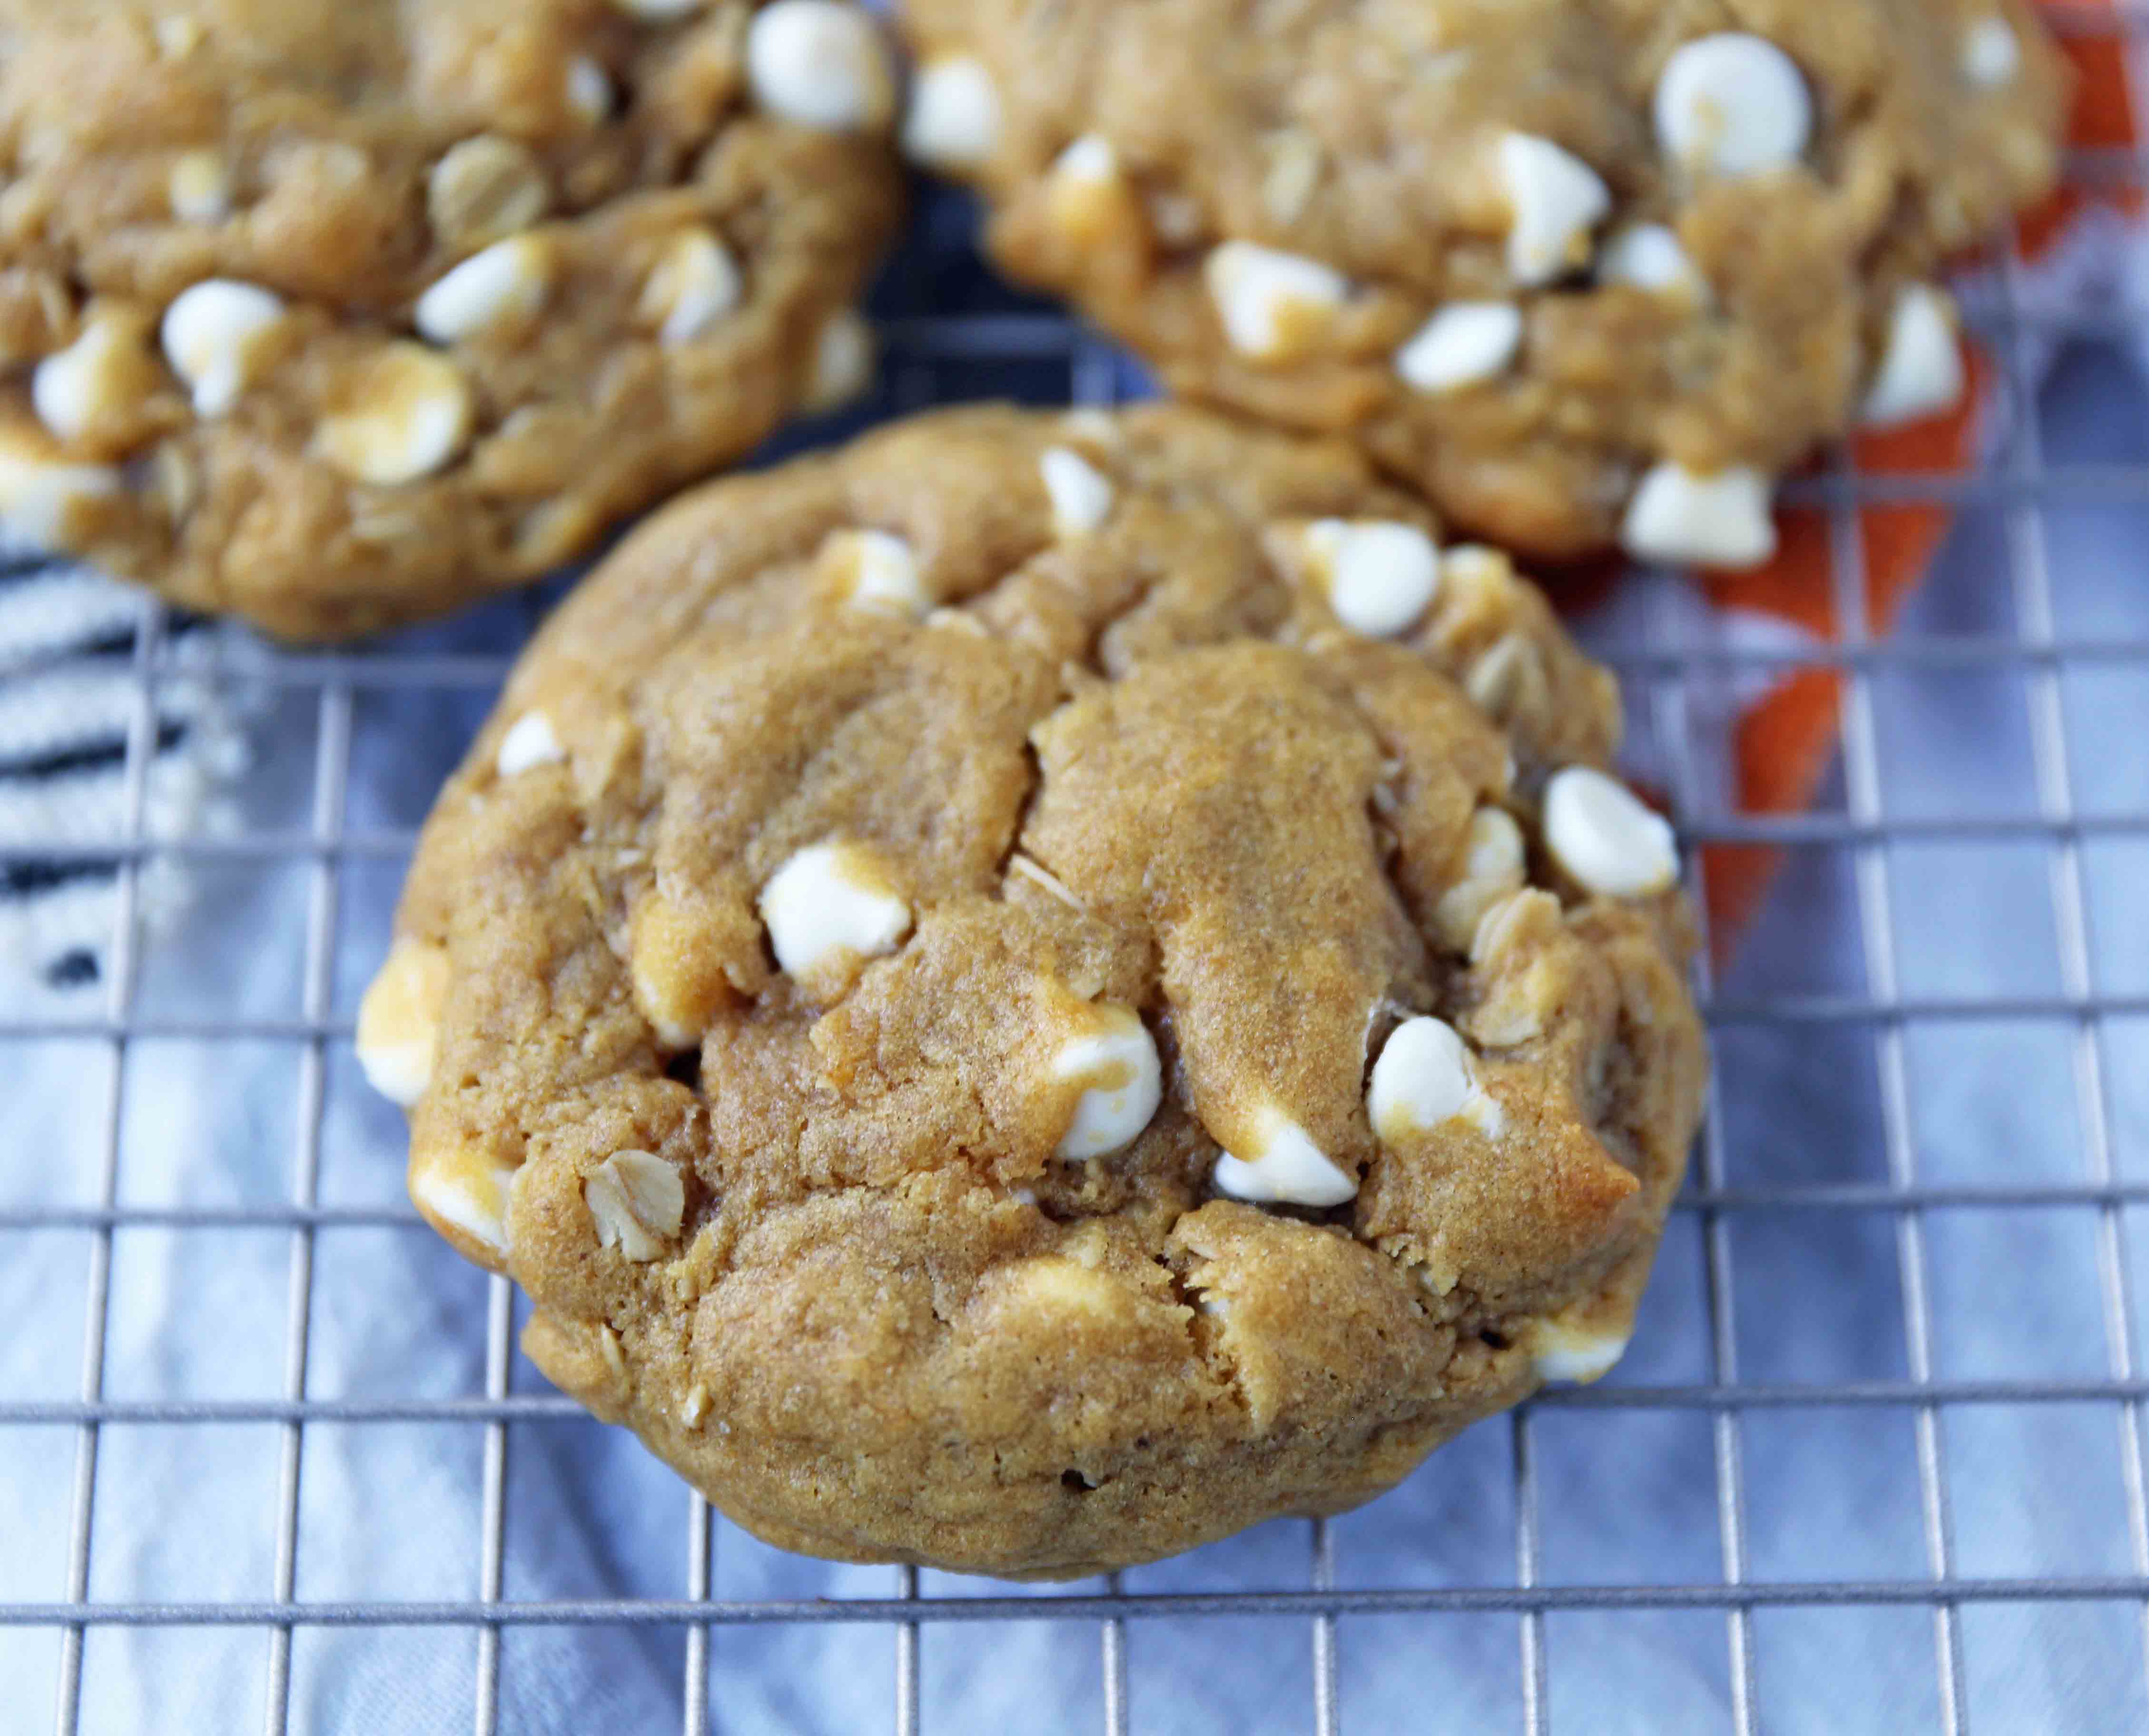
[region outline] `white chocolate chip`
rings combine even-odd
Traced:
[[[1970,25],[1963,38],[1960,64],[1962,78],[1974,88],[1984,90],[1997,89],[2011,83],[2019,73],[2021,60],[2020,43],[2015,31],[2005,18],[1994,14]]]
[[[673,348],[695,340],[738,305],[743,295],[743,279],[736,261],[720,239],[707,228],[682,232],[670,243],[646,280],[637,311],[641,321],[657,329],[661,344]]]
[[[1256,1202],[1277,1201],[1320,1207],[1341,1204],[1357,1194],[1357,1179],[1341,1170],[1316,1145],[1303,1128],[1272,1103],[1263,1106],[1257,1117],[1255,1150],[1246,1158],[1226,1152],[1217,1158],[1211,1179],[1218,1190],[1235,1199]]]
[[[229,214],[232,206],[229,169],[221,152],[204,147],[186,152],[174,161],[168,182],[168,200],[173,215],[183,222],[207,224],[219,222]]]
[[[1501,137],[1498,159],[1512,219],[1506,244],[1508,273],[1519,285],[1536,285],[1548,282],[1588,262],[1591,229],[1611,209],[1611,195],[1604,182],[1589,165],[1548,138],[1510,131]]]
[[[874,19],[861,7],[840,0],[777,0],[756,13],[747,32],[746,59],[748,83],[759,106],[786,120],[823,130],[848,132],[882,127],[891,117],[894,101],[893,76],[886,48]]]
[[[1930,284],[1913,284],[1899,289],[1892,308],[1885,349],[1860,409],[1860,422],[1868,427],[1887,427],[1915,421],[1953,408],[1961,399],[1966,382],[1949,296]]]
[[[501,737],[496,759],[497,776],[508,779],[539,766],[562,762],[567,756],[545,712],[535,711],[521,715]]]
[[[459,454],[471,431],[474,406],[469,382],[450,361],[419,345],[400,341],[384,347],[355,373],[336,412],[323,421],[316,439],[322,455],[346,475],[376,486],[395,486],[414,481],[439,470]]]
[[[1205,283],[1232,349],[1255,360],[1285,360],[1309,349],[1349,295],[1350,284],[1341,274],[1319,261],[1241,240],[1231,240],[1212,249],[1203,264]]]
[[[1756,470],[1736,466],[1704,476],[1668,460],[1652,467],[1643,478],[1628,506],[1619,531],[1622,548],[1639,561],[1742,567],[1759,565],[1771,557],[1777,546],[1768,480]]]
[[[614,4],[630,16],[644,21],[662,22],[682,18],[698,10],[706,3],[706,0],[614,0]]]
[[[201,43],[204,35],[204,27],[199,19],[182,15],[157,18],[153,26],[154,35],[160,53],[166,58],[179,59],[186,58]]]
[[[355,1034],[356,1058],[370,1084],[382,1095],[405,1109],[415,1103],[428,1084],[433,1065],[440,1009],[447,992],[450,968],[445,948],[409,937],[398,939],[361,999]]]
[[[984,63],[971,56],[953,55],[926,62],[915,74],[900,143],[907,157],[913,162],[938,169],[974,169],[989,160],[996,148],[1001,124],[998,93]]]
[[[1497,1135],[1505,1122],[1499,1104],[1483,1089],[1466,1044],[1452,1026],[1438,1018],[1422,1014],[1402,1021],[1389,1036],[1372,1068],[1367,1093],[1367,1110],[1376,1138],[1392,1148],[1403,1144],[1414,1135],[1430,1132],[1457,1118],[1470,1121],[1489,1136]]]
[[[460,1230],[496,1255],[505,1255],[509,1250],[508,1200],[518,1171],[515,1168],[492,1164],[472,1154],[458,1152],[455,1161],[428,1160],[414,1155],[407,1185],[414,1202],[431,1218]]]
[[[1079,136],[1059,153],[1048,171],[1049,178],[1063,186],[1117,187],[1120,178],[1116,153],[1108,138],[1095,133]]]
[[[1553,1319],[1540,1323],[1531,1341],[1534,1371],[1540,1380],[1586,1383],[1599,1379],[1619,1361],[1630,1342],[1630,1332],[1581,1330]]]
[[[413,322],[421,336],[445,345],[462,340],[509,317],[526,318],[541,308],[548,289],[551,269],[551,249],[539,238],[522,234],[495,243],[466,259],[442,275],[416,300]]]
[[[603,66],[588,56],[577,56],[569,63],[566,71],[566,96],[570,109],[587,124],[594,127],[608,118],[612,112],[617,97],[611,77]]]
[[[1435,922],[1444,940],[1458,950],[1467,950],[1487,909],[1524,883],[1527,850],[1519,826],[1504,809],[1487,806],[1473,813],[1466,836],[1464,866],[1461,878],[1441,893],[1435,908]]]
[[[869,853],[852,843],[825,843],[803,848],[788,858],[761,890],[759,909],[780,968],[795,979],[806,980],[841,967],[850,959],[880,956],[894,951],[913,924],[910,906],[888,886]]]
[[[1071,448],[1055,446],[1044,450],[1039,460],[1039,471],[1050,502],[1055,536],[1063,539],[1087,533],[1101,525],[1111,510],[1115,492],[1111,481]]]
[[[1653,896],[1670,888],[1677,878],[1678,862],[1673,830],[1667,820],[1642,803],[1620,781],[1588,767],[1570,766],[1555,773],[1547,784],[1543,802],[1545,845],[1563,869],[1586,890],[1606,897],[1627,898]]]
[[[174,370],[190,389],[195,414],[205,419],[224,415],[238,400],[258,368],[264,336],[282,320],[285,308],[281,298],[264,288],[230,279],[210,279],[184,289],[167,309],[161,326],[161,345]]]
[[[1084,1160],[1116,1152],[1132,1142],[1148,1125],[1161,1099],[1161,1067],[1153,1037],[1132,1008],[1110,1004],[1094,1008],[1104,1027],[1067,1039],[1054,1056],[1051,1070],[1055,1079],[1085,1082],[1072,1120],[1054,1154],[1063,1160]]]
[[[1307,525],[1305,534],[1306,556],[1317,581],[1324,586],[1331,611],[1345,626],[1367,637],[1391,638],[1407,632],[1424,613],[1437,591],[1440,576],[1439,551],[1426,532],[1414,526],[1397,521],[1321,519]]]
[[[69,548],[79,540],[79,516],[92,505],[119,493],[123,480],[119,470],[108,466],[67,462],[39,430],[0,430],[0,529],[8,540],[43,549]]]
[[[913,551],[903,538],[876,529],[833,532],[823,544],[818,560],[840,574],[848,601],[854,606],[917,620],[924,617],[934,604]]]
[[[647,1151],[631,1149],[615,1152],[591,1170],[583,1181],[583,1198],[596,1225],[601,1245],[617,1248],[630,1261],[647,1262],[662,1255],[670,1240],[677,1236],[683,1221],[685,1195],[682,1177],[674,1165]]]
[[[1797,162],[1806,147],[1813,122],[1812,103],[1804,78],[1789,56],[1771,42],[1751,33],[1725,31],[1685,42],[1668,58],[1655,88],[1652,113],[1659,148],[1668,160],[1691,173],[1734,177],[1770,170]]]
[[[1064,148],[1048,170],[1044,183],[1045,207],[1051,226],[1072,244],[1087,246],[1114,236],[1135,208],[1110,141],[1100,134],[1085,134]]]
[[[1698,300],[1706,298],[1708,284],[1671,227],[1656,223],[1634,223],[1612,233],[1600,248],[1595,269],[1598,283],[1616,284],[1661,294],[1679,294]]]
[[[108,313],[93,314],[71,345],[42,360],[32,375],[32,402],[43,424],[62,440],[78,440],[103,418],[136,405],[151,390],[153,366],[146,355],[140,327],[132,320]]]
[[[872,326],[858,309],[848,307],[838,310],[823,325],[817,338],[801,405],[808,413],[822,413],[861,398],[873,385],[876,350]]]
[[[1497,376],[1507,370],[1521,345],[1524,325],[1520,309],[1504,301],[1453,302],[1434,312],[1394,356],[1397,375],[1416,390],[1430,394],[1445,393]]]

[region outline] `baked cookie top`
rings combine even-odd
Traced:
[[[871,18],[837,0],[0,0],[0,528],[22,540],[73,549],[190,607],[235,611],[291,637],[339,637],[440,611],[578,554],[611,522],[752,446],[793,409],[832,401],[863,385],[871,355],[853,304],[898,208],[891,143],[893,69]]]
[[[2066,83],[2058,54],[2021,0],[1095,0],[1012,8],[993,0],[908,0],[902,16],[920,64],[903,129],[908,153],[986,191],[990,250],[1013,275],[1059,292],[1149,358],[1170,387],[1291,425],[1351,433],[1387,470],[1426,491],[1450,516],[1517,550],[1567,556],[1617,541],[1638,558],[1744,566],[1769,553],[1771,481],[1826,435],[1930,415],[1959,396],[1964,376],[1950,302],[1929,280],[1941,257],[1976,241],[2053,181]]]
[[[369,1077],[410,1109],[412,1197],[465,1255],[517,1278],[536,1305],[525,1347],[558,1383],[642,1436],[742,1522],[790,1547],[1009,1573],[1070,1575],[1178,1550],[1277,1512],[1346,1506],[1397,1480],[1437,1439],[1553,1375],[1593,1376],[1618,1356],[1697,1116],[1704,1047],[1680,971],[1687,942],[1669,828],[1600,769],[1616,738],[1616,693],[1501,556],[1437,544],[1433,520],[1344,445],[1247,431],[1182,406],[1120,412],[949,411],[683,499],[637,533],[547,623],[427,824],[357,1042]]]

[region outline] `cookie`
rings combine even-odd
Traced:
[[[20,541],[64,546],[192,608],[234,611],[289,637],[335,638],[435,613],[535,576],[587,548],[608,524],[750,448],[787,416],[863,388],[871,355],[854,301],[897,214],[892,59],[868,15],[832,0],[0,0],[0,528]]]
[[[387,961],[363,1001],[357,1054],[372,1081],[411,1110],[410,1192],[443,1235],[531,1295],[530,1356],[597,1415],[626,1423],[743,1526],[795,1550],[1019,1576],[1072,1577],[1180,1550],[1277,1513],[1336,1511],[1395,1482],[1441,1439],[1553,1377],[1593,1377],[1619,1354],[1697,1117],[1704,1049],[1680,969],[1688,943],[1669,827],[1602,769],[1617,735],[1616,693],[1502,556],[1439,544],[1432,520],[1346,445],[1248,431],[1183,406],[1109,414],[962,410],[899,425],[838,452],[696,491],[647,525],[553,616],[424,829]]]
[[[1059,293],[1149,360],[1170,389],[1304,429],[1343,432],[1459,523],[1521,551],[1564,558],[1617,543],[1636,558],[1740,566],[1770,554],[1772,481],[1826,436],[1928,416],[1955,402],[1964,384],[1953,309],[1933,271],[2053,184],[2066,82],[2056,51],[2021,0],[1316,0],[1248,7],[1240,0],[1074,0],[1044,8],[985,0],[909,0],[903,14],[918,63],[903,136],[913,159],[974,182],[988,195],[989,250],[1014,277]]]

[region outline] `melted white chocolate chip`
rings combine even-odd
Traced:
[[[1370,637],[1392,638],[1407,632],[1423,616],[1438,591],[1441,574],[1440,553],[1429,536],[1419,527],[1402,521],[1321,519],[1307,525],[1304,535],[1305,557],[1337,619],[1351,631]]]
[[[62,440],[74,441],[83,438],[102,418],[138,405],[153,387],[153,365],[143,344],[142,330],[136,321],[108,311],[93,311],[73,345],[43,359],[32,374],[32,402],[42,423]]]
[[[1383,1145],[1394,1147],[1457,1119],[1466,1120],[1488,1135],[1496,1135],[1504,1125],[1504,1113],[1480,1083],[1468,1049],[1460,1035],[1443,1020],[1426,1014],[1405,1020],[1390,1035],[1371,1072],[1366,1104],[1373,1131]]]
[[[1921,420],[1953,408],[1960,400],[1967,384],[1949,296],[1931,284],[1911,284],[1900,289],[1893,304],[1885,348],[1860,409],[1860,423],[1870,427],[1890,427]]]
[[[1000,128],[999,94],[984,65],[973,56],[951,55],[928,61],[916,72],[900,143],[908,159],[931,169],[971,169],[989,160],[996,147]]]
[[[566,760],[566,752],[545,713],[535,711],[521,715],[501,737],[496,759],[497,776],[509,779],[534,767]]]
[[[117,468],[68,461],[43,430],[26,427],[0,429],[0,528],[12,539],[47,549],[73,547],[80,539],[84,516],[93,506],[120,493],[123,481]]]
[[[872,326],[857,309],[848,307],[839,309],[826,321],[817,335],[802,399],[802,410],[814,414],[828,411],[861,398],[872,386],[875,364],[875,343]]]
[[[1611,194],[1603,181],[1589,165],[1549,139],[1531,134],[1509,131],[1500,138],[1498,161],[1512,216],[1506,250],[1509,274],[1517,284],[1529,287],[1547,283],[1587,263],[1592,229],[1611,209]]]
[[[419,299],[414,309],[414,324],[422,337],[445,345],[462,340],[509,319],[530,317],[542,306],[549,287],[552,253],[544,240],[526,234],[506,239],[481,250],[444,274]]]
[[[1708,284],[1673,229],[1663,224],[1633,223],[1609,234],[1599,251],[1595,269],[1598,282],[1620,284],[1658,294],[1676,294],[1697,301],[1707,299]]]
[[[713,232],[702,227],[683,232],[671,242],[646,279],[637,311],[643,324],[656,328],[661,345],[674,348],[699,338],[742,303],[745,279],[733,256]]]
[[[837,574],[844,595],[852,605],[919,621],[933,608],[934,600],[912,546],[903,538],[885,531],[869,529],[835,531],[824,541],[817,560]]]
[[[515,1166],[494,1164],[476,1150],[452,1149],[446,1152],[414,1150],[407,1185],[414,1203],[435,1222],[460,1231],[496,1255],[505,1256],[510,1250],[509,1200],[518,1171]]]
[[[212,279],[194,284],[174,299],[164,314],[160,341],[173,370],[190,389],[195,415],[205,419],[221,416],[234,406],[259,368],[265,335],[281,321],[285,309],[281,298],[264,288],[230,279]]]
[[[756,13],[747,31],[746,56],[748,84],[759,106],[788,121],[825,131],[850,132],[881,128],[891,118],[894,104],[894,78],[888,50],[874,19],[861,7],[838,0],[778,0]]]
[[[1148,1125],[1161,1100],[1161,1070],[1155,1040],[1133,1008],[1110,1004],[1093,1008],[1099,1027],[1067,1039],[1054,1056],[1051,1070],[1055,1079],[1081,1081],[1085,1086],[1055,1155],[1064,1160],[1082,1160],[1109,1155],[1130,1144]]]
[[[1110,513],[1115,493],[1111,481],[1074,450],[1057,445],[1044,451],[1039,460],[1040,474],[1050,503],[1055,535],[1064,539],[1094,531]]]
[[[430,942],[406,937],[398,939],[361,999],[356,1025],[355,1056],[370,1084],[384,1096],[405,1109],[415,1104],[427,1085],[433,1066],[439,1019],[448,987],[450,970],[446,949]]]
[[[894,952],[913,925],[909,904],[893,891],[869,849],[854,843],[833,840],[807,847],[791,856],[762,888],[758,907],[780,969],[795,979],[807,980],[827,976],[856,961]]]
[[[1522,314],[1511,303],[1496,301],[1452,302],[1432,314],[1396,355],[1393,364],[1399,377],[1415,390],[1431,395],[1444,394],[1497,377],[1507,370],[1520,347],[1523,334]]]
[[[1256,1117],[1255,1135],[1245,1156],[1227,1152],[1219,1155],[1211,1177],[1217,1190],[1232,1198],[1253,1202],[1281,1202],[1320,1207],[1342,1204],[1358,1192],[1358,1180],[1339,1168],[1317,1146],[1305,1130],[1276,1104],[1265,1104]]]
[[[396,342],[385,346],[356,370],[336,411],[322,423],[316,438],[322,456],[356,481],[383,487],[403,486],[438,471],[458,455],[469,436],[475,410],[469,382],[452,362],[416,343]]]
[[[1669,161],[1692,174],[1735,178],[1793,164],[1801,157],[1810,135],[1814,109],[1803,76],[1788,54],[1763,37],[1726,31],[1686,41],[1668,58],[1655,88],[1652,112],[1659,148]]]
[[[1620,546],[1629,556],[1645,561],[1742,567],[1760,565],[1774,554],[1776,546],[1769,480],[1755,469],[1735,465],[1706,476],[1667,460],[1647,471],[1630,501],[1621,525]]]
[[[1621,1359],[1631,1340],[1630,1331],[1583,1329],[1553,1319],[1539,1322],[1531,1342],[1534,1370],[1540,1380],[1586,1384],[1602,1377]]]
[[[1284,360],[1302,354],[1317,343],[1348,296],[1351,285],[1341,273],[1319,261],[1241,240],[1231,240],[1212,249],[1204,263],[1204,280],[1229,343],[1237,353],[1260,360]]]
[[[1593,768],[1574,765],[1557,772],[1546,785],[1543,807],[1545,844],[1563,870],[1587,890],[1608,898],[1652,897],[1668,889],[1677,880],[1678,865],[1675,836],[1669,823],[1641,802],[1621,782]]]
[[[2005,18],[1996,14],[1976,21],[1967,28],[1963,38],[1960,64],[1963,79],[1974,88],[1993,91],[2011,83],[2019,73],[2021,61],[2021,44],[2013,28]]]
[[[185,152],[174,161],[168,181],[168,201],[173,215],[184,223],[214,224],[229,215],[233,205],[229,168],[220,151],[204,148]]]

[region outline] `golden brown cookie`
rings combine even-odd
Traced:
[[[1697,1117],[1704,1050],[1680,970],[1688,942],[1668,827],[1600,770],[1617,735],[1616,693],[1501,556],[1436,545],[1433,521],[1345,445],[1247,431],[1187,407],[1122,412],[948,411],[681,501],[642,529],[551,617],[425,828],[388,960],[362,1006],[358,1055],[375,1083],[410,1108],[412,1197],[459,1250],[530,1292],[529,1355],[601,1416],[625,1422],[743,1525],[787,1547],[1020,1576],[1069,1577],[1180,1550],[1278,1513],[1336,1511],[1394,1483],[1440,1440],[1553,1377],[1593,1378],[1620,1351]]]
[[[893,68],[877,27],[861,9],[827,0],[0,0],[0,527],[19,539],[73,549],[190,607],[235,611],[284,636],[332,638],[431,614],[536,575],[586,548],[610,522],[752,446],[788,415],[862,387],[870,359],[853,304],[898,209],[892,157]]]
[[[1828,435],[1932,414],[1960,395],[1963,375],[1950,301],[1928,281],[1942,256],[1976,240],[2053,181],[2065,84],[2059,57],[2023,0],[1071,0],[1046,8],[983,0],[908,0],[903,16],[919,63],[904,129],[908,153],[985,191],[990,250],[1014,276],[1059,293],[1150,360],[1170,387],[1300,428],[1346,432],[1456,521],[1517,549],[1563,557],[1618,541],[1638,558],[1749,565],[1769,552],[1771,480]]]

